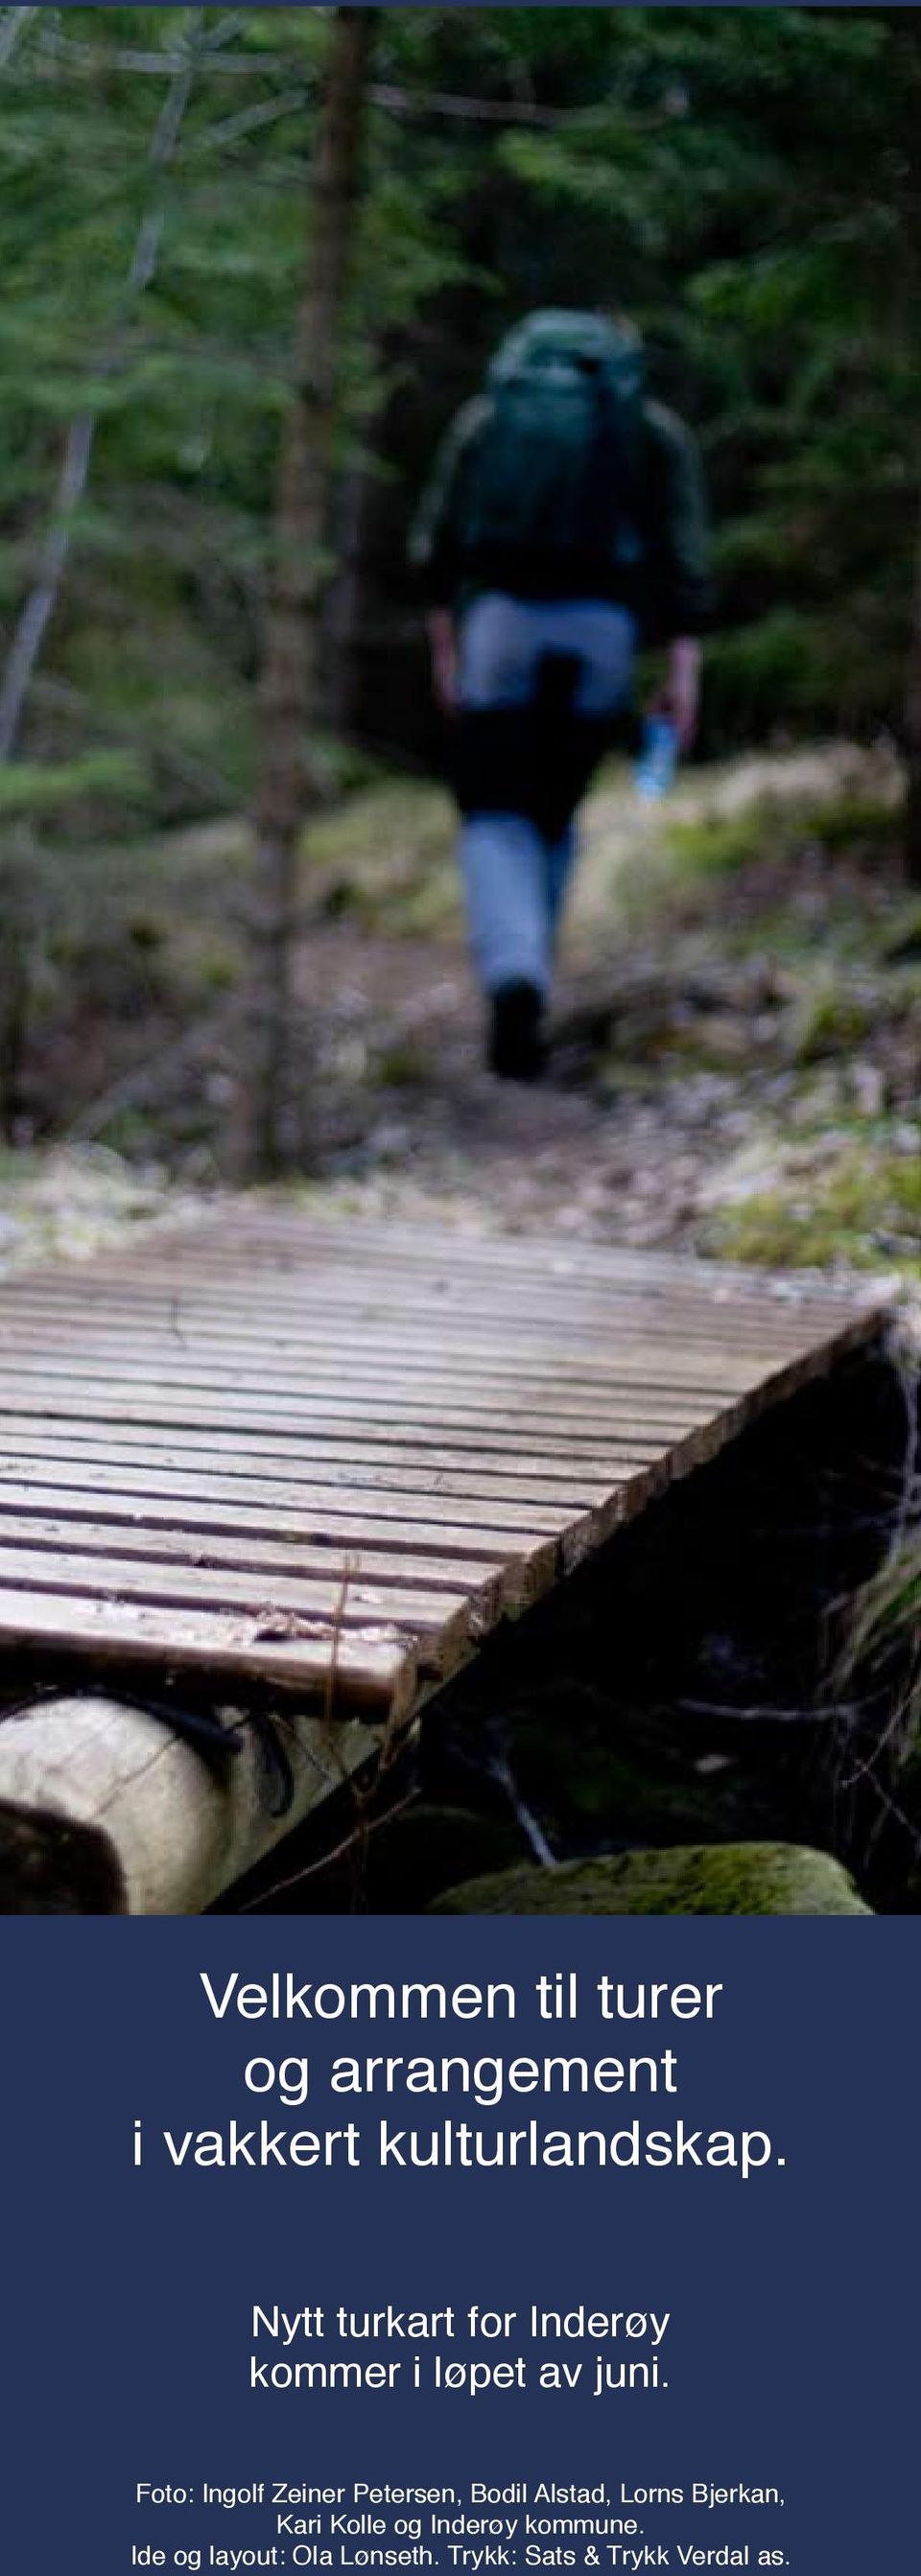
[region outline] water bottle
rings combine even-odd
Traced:
[[[635,768],[635,783],[637,792],[645,801],[656,799],[667,793],[673,782],[678,760],[678,740],[674,725],[666,715],[653,712],[645,719],[640,753]]]

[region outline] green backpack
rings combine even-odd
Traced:
[[[549,310],[532,315],[508,335],[489,367],[480,423],[467,451],[457,501],[455,536],[462,561],[482,577],[535,593],[562,593],[637,563],[642,550],[636,502],[643,395],[643,363],[640,342],[629,328],[590,313]]]

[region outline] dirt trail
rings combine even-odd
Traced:
[[[791,1084],[772,1044],[785,992],[760,933],[759,912],[782,900],[768,870],[751,901],[733,884],[716,905],[664,881],[660,902],[653,891],[665,843],[682,826],[719,829],[753,817],[769,852],[774,829],[844,796],[885,803],[898,793],[892,760],[836,744],[784,755],[763,755],[687,775],[662,807],[642,807],[628,783],[603,787],[590,801],[583,820],[582,854],[560,960],[549,1075],[533,1088],[497,1082],[482,1070],[482,1015],[466,962],[460,911],[439,938],[361,936],[347,919],[305,947],[301,968],[304,1008],[318,1030],[323,1077],[317,1146],[325,1182],[363,1206],[441,1212],[468,1225],[592,1234],[639,1246],[684,1247],[705,1243],[709,1211],[725,1194],[730,1166],[755,1175],[774,1150],[773,1131]],[[811,937],[824,896],[806,856],[794,892]]]
[[[857,1144],[918,1162],[921,1071],[921,981],[867,968],[903,901],[894,854],[822,836],[822,814],[883,815],[900,792],[893,756],[835,743],[687,771],[663,805],[643,808],[624,774],[595,793],[583,817],[582,854],[560,959],[549,1076],[533,1089],[496,1081],[482,1069],[482,1012],[469,970],[446,804],[431,791],[389,785],[334,816],[307,857],[304,888],[312,917],[298,963],[304,1151],[301,1190],[337,1206],[440,1218],[475,1230],[551,1230],[645,1246],[718,1250],[719,1211],[746,1204],[787,1174],[808,1197],[816,1173]],[[227,1167],[223,1147],[239,1074],[233,1005],[174,1045],[174,1021],[136,1033],[143,1087],[146,1045],[166,1088],[139,1094],[130,1148],[117,1121],[90,1128],[94,1145],[7,1158],[0,1179],[0,1264],[46,1248],[81,1253],[146,1221],[211,1203]],[[205,825],[139,857],[138,877],[169,924],[177,920],[176,883],[188,879],[188,912],[224,901],[239,824]],[[883,1266],[909,1249],[899,1218],[880,1210],[875,1227]],[[125,1012],[114,1028],[116,1095],[126,1048]],[[108,1038],[99,1024],[103,1095]]]

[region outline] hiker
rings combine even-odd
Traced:
[[[679,751],[690,748],[697,724],[701,628],[711,602],[706,511],[696,445],[680,419],[646,397],[642,345],[631,323],[596,312],[543,311],[519,323],[492,358],[483,390],[461,409],[444,440],[412,531],[409,551],[425,597],[436,699],[448,717],[448,767],[462,817],[458,854],[466,888],[472,948],[490,1013],[488,1061],[496,1075],[530,1080],[545,1063],[544,1023],[557,926],[576,851],[576,809],[630,699],[637,637],[667,644],[667,671],[656,709],[671,721]]]

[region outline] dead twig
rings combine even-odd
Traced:
[[[360,1838],[365,1859],[370,1836],[392,1822],[415,1803],[416,1791],[412,1789],[382,1815],[365,1819],[353,1832],[343,1838],[328,1852],[282,1879],[273,1881],[271,1888],[258,1897],[249,1900],[238,1909],[242,1912],[257,1911],[322,1872],[334,1866],[336,1862],[352,1855]]]

